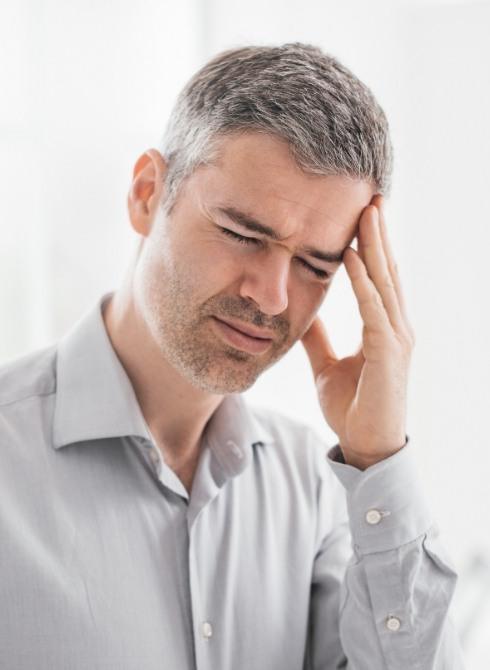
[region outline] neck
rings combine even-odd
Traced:
[[[142,413],[154,439],[169,464],[173,463],[180,467],[187,462],[195,460],[200,447],[201,438],[207,423],[222,400],[224,396],[209,393],[197,388],[189,383],[165,358],[163,354],[157,347],[149,331],[135,306],[133,297],[128,287],[123,285],[105,304],[102,313],[106,329],[113,347],[131,382]]]

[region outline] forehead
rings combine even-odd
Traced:
[[[375,191],[372,185],[365,181],[355,180],[339,175],[308,175],[298,167],[286,142],[269,134],[248,131],[226,136],[220,139],[214,159],[210,165],[195,172],[196,183],[205,197],[207,206],[221,205],[238,207],[256,216],[279,231],[284,238],[307,226],[309,230],[329,228],[329,233],[343,237],[351,235],[356,227],[361,211],[370,201]]]

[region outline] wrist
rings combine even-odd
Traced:
[[[339,443],[339,447],[342,453],[345,463],[363,471],[375,464],[390,457],[405,447],[408,441],[408,436],[406,436],[405,441],[402,445],[394,449],[393,448],[388,451],[373,453],[367,453],[354,450]]]
[[[350,465],[362,471],[382,460],[382,458],[368,459],[364,458],[360,458],[359,456],[351,454],[351,453],[343,449],[342,445],[339,445],[342,453],[345,464]]]

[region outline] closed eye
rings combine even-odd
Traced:
[[[256,238],[241,235],[229,229],[219,226],[217,226],[222,233],[234,239],[240,244],[253,245],[259,245],[263,242]],[[333,274],[319,269],[312,266],[303,259],[298,257],[297,259],[303,266],[317,277],[321,279],[329,279]]]
[[[245,244],[260,244],[262,241],[252,237],[243,236],[227,228],[219,227],[220,230],[225,234],[230,236],[235,239],[239,242]]]

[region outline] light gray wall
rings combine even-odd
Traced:
[[[11,0],[0,2],[0,228],[1,232],[0,293],[0,361],[49,342],[65,330],[100,293],[117,285],[135,242],[127,220],[126,197],[136,159],[142,152],[158,143],[171,105],[182,83],[197,67],[201,50],[199,16],[194,2],[171,3],[158,0],[107,2],[40,0]]]

